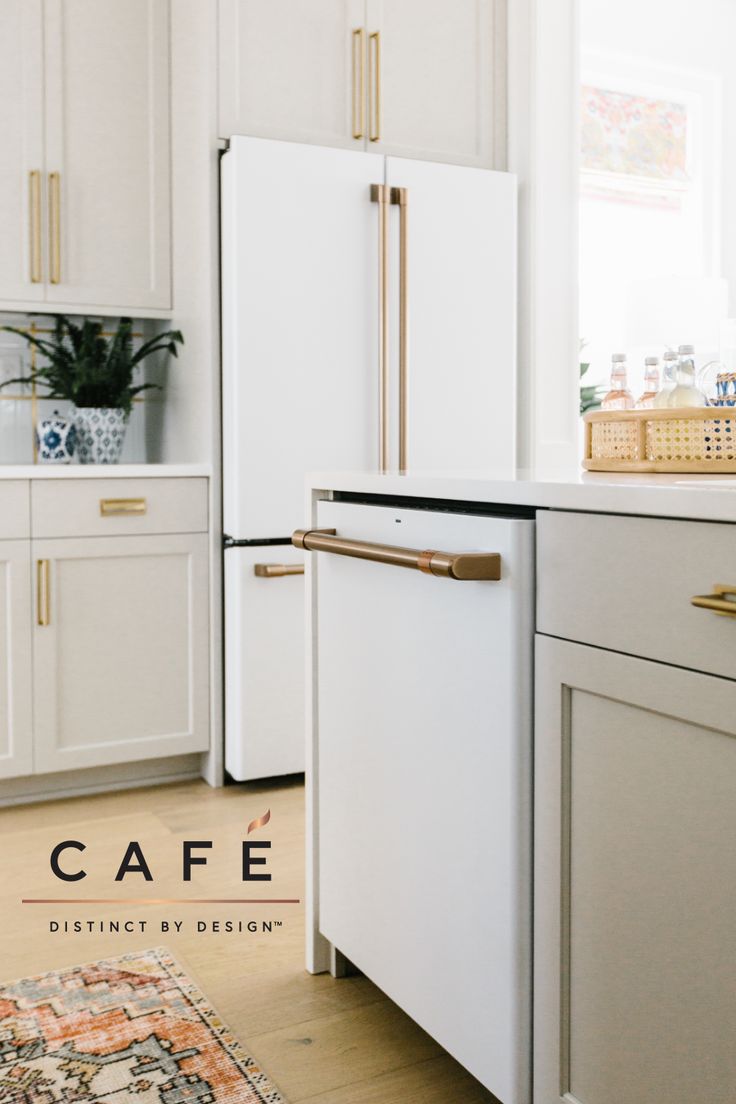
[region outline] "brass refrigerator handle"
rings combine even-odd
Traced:
[[[61,231],[60,227],[61,213],[60,186],[60,172],[50,172],[48,176],[49,194],[49,249],[50,283],[58,285],[61,281]]]
[[[35,283],[41,283],[43,278],[42,269],[41,224],[41,171],[34,170],[29,173],[29,212],[30,234],[30,282]]]
[[[352,95],[352,135],[355,140],[364,138],[365,128],[365,28],[359,28],[352,31],[352,56],[353,72]]]
[[[37,624],[41,627],[47,627],[50,623],[50,579],[49,575],[50,563],[48,559],[38,559],[37,564]]]
[[[381,113],[382,109],[381,96],[381,48],[380,31],[369,34],[369,53],[373,63],[369,65],[369,99],[370,103],[369,124],[369,140],[374,143],[381,140]]]
[[[386,473],[389,467],[389,352],[388,301],[389,229],[388,206],[390,202],[390,187],[383,184],[373,184],[371,188],[371,201],[378,203],[378,264],[379,268],[378,305],[379,337],[378,363],[379,377],[379,472]]]
[[[713,584],[713,594],[707,595],[698,595],[691,598],[691,605],[725,616],[736,617],[736,585],[720,584]],[[733,598],[725,597],[733,594]]]
[[[304,564],[290,564],[258,563],[254,565],[254,575],[261,578],[271,578],[302,575],[306,572]]]
[[[399,276],[399,454],[399,472],[407,472],[408,456],[408,358],[409,354],[408,337],[408,189],[394,186],[391,190],[391,203],[399,206],[400,227]]]
[[[480,580],[499,581],[501,577],[501,556],[497,553],[448,553],[435,550],[421,550],[337,537],[336,530],[296,530],[291,537],[295,547],[312,551],[321,551],[339,555],[363,559],[378,563],[413,569],[431,575],[458,580]]]

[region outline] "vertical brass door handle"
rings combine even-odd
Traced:
[[[379,391],[379,470],[382,474],[388,471],[389,463],[389,377],[388,276],[389,250],[389,227],[388,208],[390,201],[390,187],[383,184],[373,184],[371,188],[371,201],[378,203],[378,306],[379,336],[378,359]]]
[[[408,320],[409,307],[408,300],[408,189],[394,186],[391,190],[391,202],[399,206],[400,225],[399,278],[399,471],[407,472],[408,456],[408,375],[409,353]]]
[[[365,32],[364,28],[357,28],[352,33],[352,137],[357,140],[364,138],[365,128]]]
[[[34,170],[29,173],[29,213],[30,235],[30,280],[33,284],[42,282],[41,220],[41,171]]]
[[[40,558],[37,562],[37,624],[41,627],[47,627],[50,623],[50,567],[49,560]]]
[[[370,61],[369,70],[370,91],[369,98],[370,102],[369,141],[374,142],[380,141],[381,136],[382,97],[381,92],[381,46],[380,31],[370,33],[369,40]]]
[[[48,177],[49,193],[49,250],[50,282],[58,285],[61,281],[61,230],[60,226],[61,214],[60,173],[56,172],[50,172]]]

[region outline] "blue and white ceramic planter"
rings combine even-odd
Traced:
[[[85,407],[75,408],[73,417],[77,433],[77,450],[80,463],[87,464],[113,464],[118,462],[123,448],[126,429],[126,414],[122,409]]]
[[[46,464],[69,464],[73,458],[77,441],[77,431],[74,422],[55,412],[50,416],[39,420],[36,430],[36,438],[38,457],[39,462]]]

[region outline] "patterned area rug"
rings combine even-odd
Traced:
[[[23,979],[0,987],[0,1101],[4,1104],[224,1104],[285,1104],[283,1097],[225,1027],[199,989],[165,949],[161,948]]]

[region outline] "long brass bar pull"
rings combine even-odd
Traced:
[[[357,28],[352,33],[352,58],[353,72],[352,95],[352,135],[355,140],[364,138],[365,129],[365,28]]]
[[[48,177],[49,193],[49,248],[50,282],[55,285],[61,283],[61,215],[60,174],[56,172],[50,172]]]
[[[261,578],[271,578],[302,575],[306,572],[303,564],[273,564],[259,563],[254,565],[254,575]]]
[[[390,188],[382,184],[373,184],[371,188],[371,201],[378,203],[378,277],[378,304],[379,338],[378,363],[379,388],[379,469],[381,473],[387,472],[389,465],[389,348],[388,305],[389,228],[388,207],[390,200]]]
[[[102,517],[135,515],[139,516],[147,514],[147,502],[146,498],[111,498],[100,500],[100,514]]]
[[[29,214],[30,236],[30,283],[41,283],[43,278],[42,269],[41,224],[41,173],[37,170],[29,172]]]
[[[736,617],[736,585],[720,584],[713,584],[713,594],[693,596],[691,600],[691,605],[725,616]]]
[[[402,473],[407,471],[408,461],[408,373],[409,351],[408,320],[409,309],[408,300],[408,189],[394,186],[391,190],[391,203],[399,206],[400,227],[399,280],[399,469]]]
[[[37,624],[41,627],[47,627],[50,623],[50,564],[48,559],[41,559],[37,561]]]
[[[421,550],[342,538],[335,535],[335,530],[296,530],[292,536],[292,542],[296,547],[312,551],[319,551],[417,570],[426,574],[458,580],[481,580],[498,581],[501,577],[501,556],[497,553],[449,553],[433,550]]]
[[[380,32],[372,32],[369,37],[369,80],[370,84],[369,93],[370,108],[369,121],[369,141],[374,142],[380,141],[381,136],[382,99],[381,88],[381,45]]]

